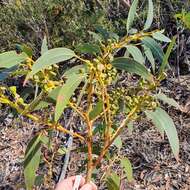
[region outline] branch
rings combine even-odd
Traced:
[[[50,127],[52,127],[58,130],[59,131],[64,132],[62,133],[66,133],[70,135],[78,138],[83,141],[85,141],[85,138],[77,133],[71,131],[66,129],[59,124],[55,126],[53,126],[52,123]]]
[[[79,108],[72,103],[70,101],[69,105],[72,109],[78,113],[83,119],[86,119],[85,116]]]
[[[133,109],[128,115],[122,122],[120,126],[116,131],[109,142],[102,150],[99,156],[93,165],[94,169],[97,165],[99,165],[101,161],[105,155],[108,150],[110,146],[119,135],[123,129],[126,125],[131,120],[132,116],[136,113],[138,106],[135,106]]]

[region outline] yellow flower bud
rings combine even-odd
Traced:
[[[9,87],[9,89],[14,96],[16,96],[17,95],[16,90],[16,86],[13,86]]]
[[[111,64],[107,64],[106,67],[109,71],[110,70],[112,69],[112,65]]]
[[[11,102],[6,98],[0,98],[0,103],[10,104],[9,103]]]
[[[97,66],[97,68],[99,71],[103,71],[105,68],[106,67],[102,64],[100,62]]]

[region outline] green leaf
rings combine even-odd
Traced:
[[[94,44],[86,43],[83,44],[78,46],[77,45],[76,51],[79,51],[81,53],[86,53],[90,54],[95,55],[99,53],[101,52],[99,51],[101,51],[99,46]]]
[[[28,144],[28,145],[25,152],[25,159],[27,159],[27,158],[33,151],[37,145],[40,141],[41,137],[41,134],[39,135],[34,136]]]
[[[101,136],[104,132],[106,127],[105,123],[101,123],[96,125],[95,126],[93,130],[93,135],[96,135],[98,132]]]
[[[119,136],[114,140],[113,145],[114,145],[119,149],[123,148],[122,147],[122,141],[120,136]]]
[[[54,104],[56,101],[61,88],[59,85],[58,87],[57,87],[54,89],[48,94],[47,101],[51,103],[53,102]],[[72,75],[72,73],[72,72],[66,76],[69,78],[71,77],[72,79],[73,74],[75,75],[79,74],[77,72],[75,73],[74,71]],[[80,76],[84,78],[86,76],[85,73],[84,74],[80,74]],[[85,84],[81,92],[83,91],[84,93]],[[87,86],[87,83],[86,84]]]
[[[152,53],[150,49],[144,45],[143,44],[144,52],[147,58],[151,64],[151,65],[153,72],[154,74],[155,72],[156,67],[154,58]]]
[[[154,33],[153,32],[152,36],[154,39],[165,42],[171,42],[171,39],[166,36],[159,31]]]
[[[138,29],[134,28],[131,28],[128,33],[132,35],[133,34],[134,34],[138,33]]]
[[[48,50],[47,37],[45,35],[44,38],[42,42],[41,50],[41,54],[42,56],[45,52],[49,51]]]
[[[53,134],[53,129],[50,129],[46,132],[48,132],[47,136],[43,135],[43,137],[42,135],[40,139],[41,143],[47,146],[48,150],[52,151],[53,149],[53,140],[52,142]]]
[[[164,94],[162,93],[158,93],[160,94],[155,95],[156,98],[164,102],[165,103],[166,103],[175,107],[178,109],[179,109],[179,104],[173,99],[168,97]]]
[[[62,86],[58,94],[56,102],[55,113],[55,121],[57,122],[65,108],[69,102],[70,99],[74,92],[81,82],[83,80],[84,76],[82,75],[73,74],[72,76],[67,79],[66,83]]]
[[[92,38],[96,41],[101,41],[99,42],[103,41],[103,40],[100,34],[90,31],[87,32],[92,36]]]
[[[92,120],[96,118],[103,110],[103,101],[100,100],[95,106],[93,109],[89,114],[90,121],[91,120]]]
[[[179,150],[179,141],[177,133],[177,131],[174,124],[172,119],[170,117],[164,110],[160,108],[155,108],[157,109],[153,112],[154,111],[147,111],[145,112],[148,118],[151,119],[155,126],[160,130],[164,130],[168,138],[172,151],[175,156],[176,160],[178,160]]]
[[[135,46],[131,45],[127,45],[126,47],[128,52],[131,54],[135,61],[140,62],[138,63],[144,64],[145,62],[145,60],[140,50],[138,50],[140,49]]]
[[[85,74],[87,71],[87,66],[83,64],[84,65],[78,65],[73,67],[69,69],[64,72],[63,76],[68,77],[73,74]]]
[[[25,45],[21,45],[21,50],[25,53],[30,57],[32,57],[33,53],[33,52],[32,48],[24,44]]]
[[[129,33],[130,28],[132,25],[135,17],[136,11],[138,4],[138,0],[134,0],[130,8],[127,20],[127,32]]]
[[[34,99],[27,107],[22,114],[26,114],[24,113],[29,112],[35,111],[34,110],[39,104],[46,95],[47,94],[43,91],[41,91],[39,95],[36,97]]]
[[[127,179],[130,183],[131,182],[134,180],[133,177],[133,170],[130,160],[127,158],[123,158],[121,161],[121,165],[124,169],[125,175],[126,173]]]
[[[35,186],[39,186],[43,185],[44,181],[44,175],[40,175],[36,177],[35,182]]]
[[[148,0],[148,10],[147,19],[144,26],[144,30],[146,30],[150,28],[152,24],[154,15],[153,16],[154,12],[153,14],[154,10],[153,4],[152,0]]]
[[[68,60],[75,56],[75,54],[72,50],[65,48],[56,48],[49,50],[45,52],[42,56],[38,58],[32,67],[32,71],[27,75],[25,81],[29,78],[31,77],[38,72],[45,69],[54,64],[64,61]]]
[[[79,75],[84,78],[86,77],[86,73],[84,71],[84,73],[82,72],[81,74],[80,69],[82,68],[82,71],[85,67],[86,69],[86,66],[82,67],[77,67],[78,66],[74,67],[73,67],[65,72],[64,75],[65,76],[68,78],[73,77],[73,75]],[[50,101],[48,102],[54,102],[52,103],[56,102],[59,92],[61,88],[59,85],[58,87],[57,87],[51,91],[48,95],[48,98],[46,98]],[[87,85],[87,82],[85,82],[85,86],[84,84],[82,91],[81,89],[81,93],[84,93],[85,89]],[[81,98],[79,95],[79,99]]]
[[[120,190],[120,180],[119,176],[115,173],[111,173],[107,178],[106,183],[107,181],[107,184],[108,190]]]
[[[168,60],[172,50],[174,46],[176,41],[176,37],[173,37],[172,42],[170,43],[164,56],[162,64],[161,64],[159,73],[161,74],[165,69],[168,63]]]
[[[0,68],[10,68],[21,63],[26,60],[28,56],[27,55],[27,54],[23,52],[24,53],[17,54],[16,51],[10,51],[2,53],[0,55]]]
[[[35,182],[36,176],[36,172],[39,166],[41,154],[41,145],[40,141],[41,135],[36,135],[29,143],[26,150],[24,162],[24,172],[25,182],[27,190],[32,190]]]
[[[190,29],[190,12],[186,12],[185,10],[182,10],[182,13],[176,14],[175,15],[176,20],[178,18],[182,21],[185,26],[186,27]]]
[[[6,69],[4,69],[0,70],[0,81],[2,81],[9,77],[11,74],[12,73],[17,70],[17,66],[13,66],[13,67]]]
[[[164,55],[163,51],[159,45],[155,40],[150,37],[146,37],[142,39],[143,44],[150,49],[154,57],[157,58],[161,63],[163,60]]]
[[[17,53],[18,54],[19,54],[23,52],[29,56],[27,57],[32,57],[33,53],[33,52],[32,48],[24,44],[23,45],[19,44],[17,44],[15,45],[15,49]]]
[[[47,136],[41,136],[40,141],[45,145],[49,145],[50,143],[50,138]]]
[[[188,12],[184,15],[183,20],[183,21],[186,27],[190,29],[190,12]]]
[[[61,155],[65,155],[67,151],[68,150],[64,147],[60,147],[62,148],[59,148],[57,152]]]
[[[178,13],[174,15],[174,18],[177,19],[182,19],[183,15],[182,13]]]
[[[56,102],[59,92],[61,88],[59,85],[58,87],[57,87],[50,92],[48,96],[48,98],[51,98],[49,99],[53,100],[53,102]]]
[[[106,42],[108,39],[110,39],[110,35],[107,29],[106,30],[103,26],[99,25],[96,25],[95,30],[96,28],[96,30],[102,37]]]
[[[134,73],[141,76],[143,78],[151,81],[153,80],[153,76],[151,74],[146,68],[145,66],[139,63],[132,59],[128,58],[116,58],[112,63],[112,64],[115,68],[120,70],[124,70],[130,73]]]
[[[44,101],[40,101],[38,104],[38,106],[37,104],[33,110],[34,111],[40,110],[48,107],[51,103]]]

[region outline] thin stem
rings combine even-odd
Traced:
[[[92,156],[93,152],[92,148],[93,140],[92,135],[93,137],[92,127],[93,121],[90,121],[89,114],[92,108],[92,98],[93,90],[93,86],[92,82],[94,77],[94,73],[91,73],[90,76],[88,92],[87,101],[87,112],[85,114],[87,126],[88,134],[87,139],[88,155],[87,172],[86,181],[87,183],[91,181],[91,179],[93,168],[93,158]]]
[[[46,95],[46,93],[42,91],[31,103],[27,106],[21,114],[25,115],[26,114],[34,110],[34,109],[39,103]]]
[[[111,168],[112,168],[115,162],[119,160],[120,160],[120,149],[115,155],[113,159],[111,159],[111,162],[109,159],[109,163],[106,169],[105,170],[105,171],[101,177],[100,180],[101,183],[105,177],[108,173],[110,169]]]
[[[94,77],[94,72],[90,74],[89,82],[89,86],[87,92],[88,96],[87,97],[87,109],[86,114],[88,115],[90,112],[92,108],[92,100],[93,88],[93,84],[92,84]]]
[[[83,141],[85,141],[85,138],[80,135],[79,134],[66,129],[62,126],[58,124],[58,125],[55,126],[51,124],[50,127],[52,127],[59,131],[64,132],[62,133],[66,133],[74,137],[76,137]]]
[[[75,56],[76,58],[85,63],[88,65],[91,65],[89,60],[84,59],[76,55]]]
[[[108,143],[109,145],[110,137],[110,131],[112,123],[111,120],[110,106],[110,102],[108,92],[107,94],[107,90],[105,87],[105,97],[107,108],[108,121],[105,132],[105,145],[106,147]]]
[[[78,113],[84,120],[85,118],[85,116],[82,112],[77,106],[78,105],[74,105],[74,104],[70,102],[69,105],[72,109]]]
[[[108,109],[106,107],[105,111],[104,109],[102,113],[101,113],[92,120],[93,122],[100,118],[101,117],[106,113]]]
[[[25,111],[19,107],[16,103],[13,103],[9,101],[9,103],[10,107],[14,108],[14,110],[15,108],[18,113],[31,119],[34,121],[39,121],[40,119],[36,116],[34,114],[26,113],[22,113]]]
[[[135,114],[138,107],[139,106],[135,106],[128,115],[122,122],[120,126],[116,131],[112,137],[107,145],[105,146],[104,147],[101,152],[99,156],[93,165],[94,169],[97,165],[99,165],[101,161],[105,155],[108,150],[108,149],[110,146],[119,135],[123,129],[126,125],[130,121],[132,116]]]
[[[87,113],[86,115],[86,119],[88,131],[87,143],[88,151],[88,159],[87,168],[87,172],[86,181],[87,183],[91,181],[91,179],[93,168],[93,164],[92,149],[92,134],[93,136],[92,131],[92,120],[91,122]]]
[[[106,102],[105,97],[105,86],[103,81],[101,77],[101,74],[100,73],[96,71],[96,75],[95,75],[98,81],[99,82],[102,89],[102,95],[103,105],[103,109],[104,117],[106,125],[107,125],[108,121],[107,114],[106,115],[107,111],[107,107],[106,109],[104,102]]]
[[[151,32],[142,32],[138,34],[135,34],[130,36],[126,36],[118,43],[112,45],[112,50],[121,48],[123,47],[131,41],[134,40],[138,40],[144,37],[146,37],[150,36],[154,33],[160,30],[157,30],[159,29],[155,30]]]

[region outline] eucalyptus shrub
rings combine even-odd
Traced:
[[[109,158],[108,153],[112,144],[116,144],[119,150],[122,146],[120,135],[122,131],[143,115],[152,121],[162,135],[166,134],[170,144],[174,156],[178,161],[179,147],[179,142],[176,129],[172,120],[169,116],[160,106],[160,100],[178,108],[178,104],[172,99],[161,93],[157,93],[160,85],[161,81],[167,77],[166,72],[169,56],[175,43],[175,37],[172,41],[163,34],[163,30],[148,31],[153,21],[153,4],[151,0],[148,1],[148,13],[146,22],[142,31],[137,31],[132,27],[138,4],[138,0],[134,0],[132,4],[128,15],[126,28],[127,32],[126,37],[120,38],[116,34],[108,33],[101,35],[97,33],[89,33],[96,39],[94,44],[86,44],[81,45],[77,48],[77,52],[63,47],[48,49],[47,40],[45,36],[41,48],[40,57],[34,61],[31,49],[26,46],[21,46],[17,51],[11,51],[0,53],[0,67],[5,78],[7,73],[11,76],[25,76],[24,87],[28,85],[36,87],[35,95],[33,100],[29,102],[25,102],[22,97],[18,94],[16,86],[0,86],[0,103],[7,105],[13,108],[20,114],[32,120],[43,127],[31,141],[28,146],[25,154],[24,169],[25,180],[27,189],[33,188],[42,153],[41,148],[43,144],[47,145],[49,130],[56,130],[71,135],[83,144],[87,146],[87,151],[86,182],[89,182],[95,169],[100,169],[103,159]],[[64,111],[68,108],[72,109],[80,118],[84,123],[84,130],[80,131],[70,130],[61,124],[64,117]],[[119,161],[129,182],[133,180],[131,163],[126,157],[117,155],[117,161]],[[120,180],[116,173],[112,172],[107,176],[107,184],[109,189],[119,189]],[[121,76],[136,76],[136,85],[117,87]],[[63,71],[63,74],[60,66],[69,60],[78,64]],[[165,42],[170,43],[166,53],[164,54],[159,42]],[[43,113],[48,108],[49,114],[37,114],[39,110]],[[8,91],[14,99],[13,102],[7,94]],[[124,51],[125,53],[119,56]]]

